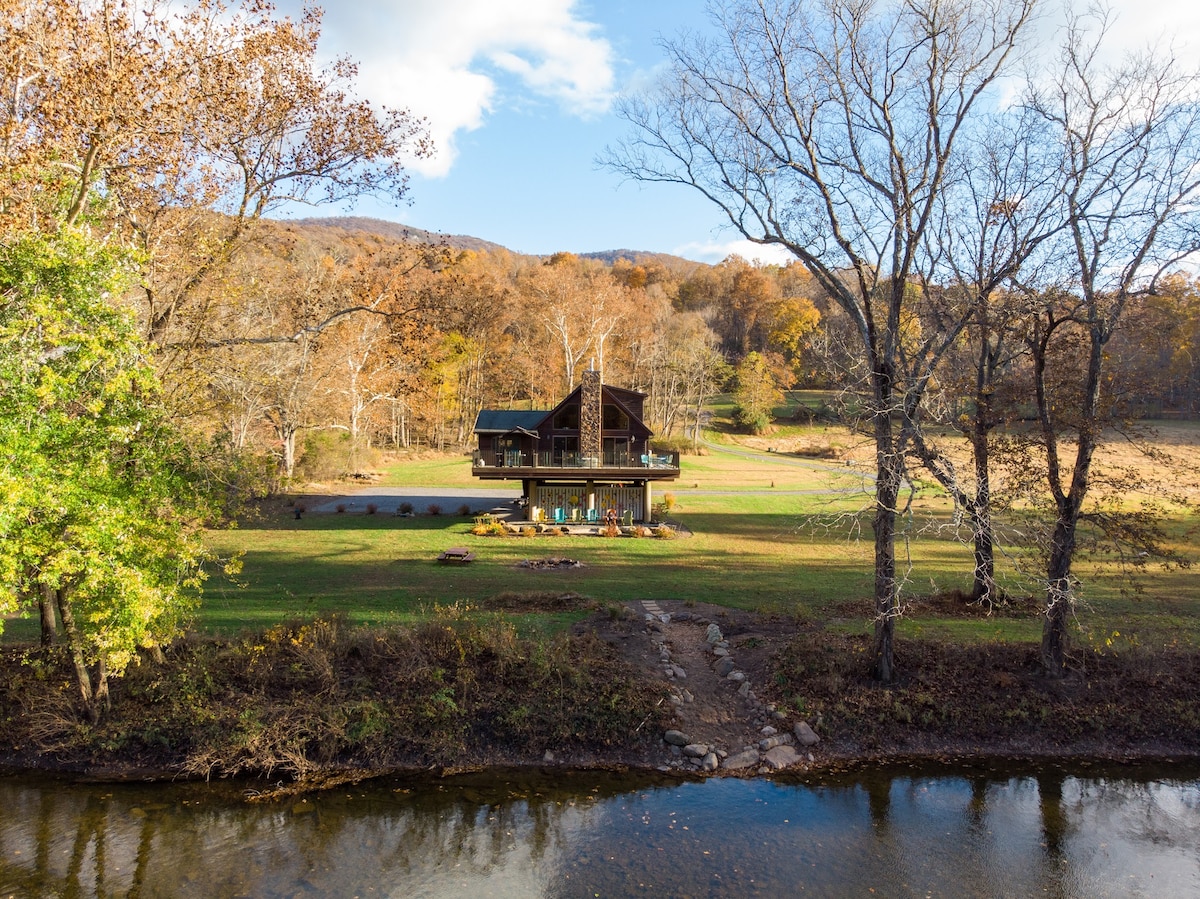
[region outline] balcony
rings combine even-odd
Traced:
[[[594,456],[577,453],[523,453],[516,450],[502,453],[474,454],[472,466],[472,475],[484,479],[543,479],[672,480],[679,476],[679,457],[677,453],[635,456],[622,453]]]

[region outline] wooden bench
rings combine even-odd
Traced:
[[[444,563],[454,563],[463,564],[471,562],[476,556],[466,548],[462,547],[453,547],[447,549],[437,557],[437,561]]]

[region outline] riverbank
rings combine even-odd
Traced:
[[[77,711],[65,657],[36,647],[5,647],[0,655],[0,765],[118,779],[259,777],[276,788],[300,789],[403,770],[450,772],[492,767],[609,768],[657,770],[674,774],[740,776],[902,759],[1067,758],[1126,761],[1200,758],[1200,657],[1190,649],[1132,647],[1077,650],[1073,676],[1057,682],[1038,675],[1035,647],[1002,642],[964,646],[939,641],[898,640],[901,681],[885,689],[864,678],[867,637],[813,622],[680,602],[601,606],[573,593],[546,593],[494,598],[487,612],[444,608],[416,628],[352,628],[335,618],[298,622],[234,640],[191,637],[168,647],[162,664],[145,659],[112,684],[112,709],[99,725],[89,726]],[[590,611],[572,635],[521,638],[503,616],[506,607]]]

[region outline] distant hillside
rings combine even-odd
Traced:
[[[650,263],[657,263],[669,271],[685,275],[699,268],[709,267],[709,263],[703,263],[670,254],[626,249],[618,249],[578,254],[584,258],[601,261],[610,266],[619,259],[625,259],[637,265],[644,265]]]
[[[307,228],[312,227],[336,228],[349,232],[363,232],[395,240],[429,243],[444,243],[455,249],[492,252],[503,251],[525,255],[496,243],[467,235],[443,234],[375,218],[351,216],[330,216],[281,220],[285,223]],[[636,264],[657,263],[670,271],[685,275],[706,265],[674,255],[628,249],[618,249],[595,252],[579,253],[580,257],[598,260],[610,265],[618,259],[626,259]]]
[[[291,224],[306,227],[325,227],[369,233],[393,239],[417,243],[444,243],[455,249],[492,252],[506,250],[502,245],[465,235],[442,234],[408,226],[399,223],[367,217],[345,216],[332,216],[285,220]]]

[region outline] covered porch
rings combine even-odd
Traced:
[[[621,482],[590,480],[571,482],[529,480],[524,482],[527,501],[526,516],[532,523],[603,526],[610,511],[614,514],[617,523],[626,526],[650,521],[653,509],[653,495],[652,482],[648,480]]]

